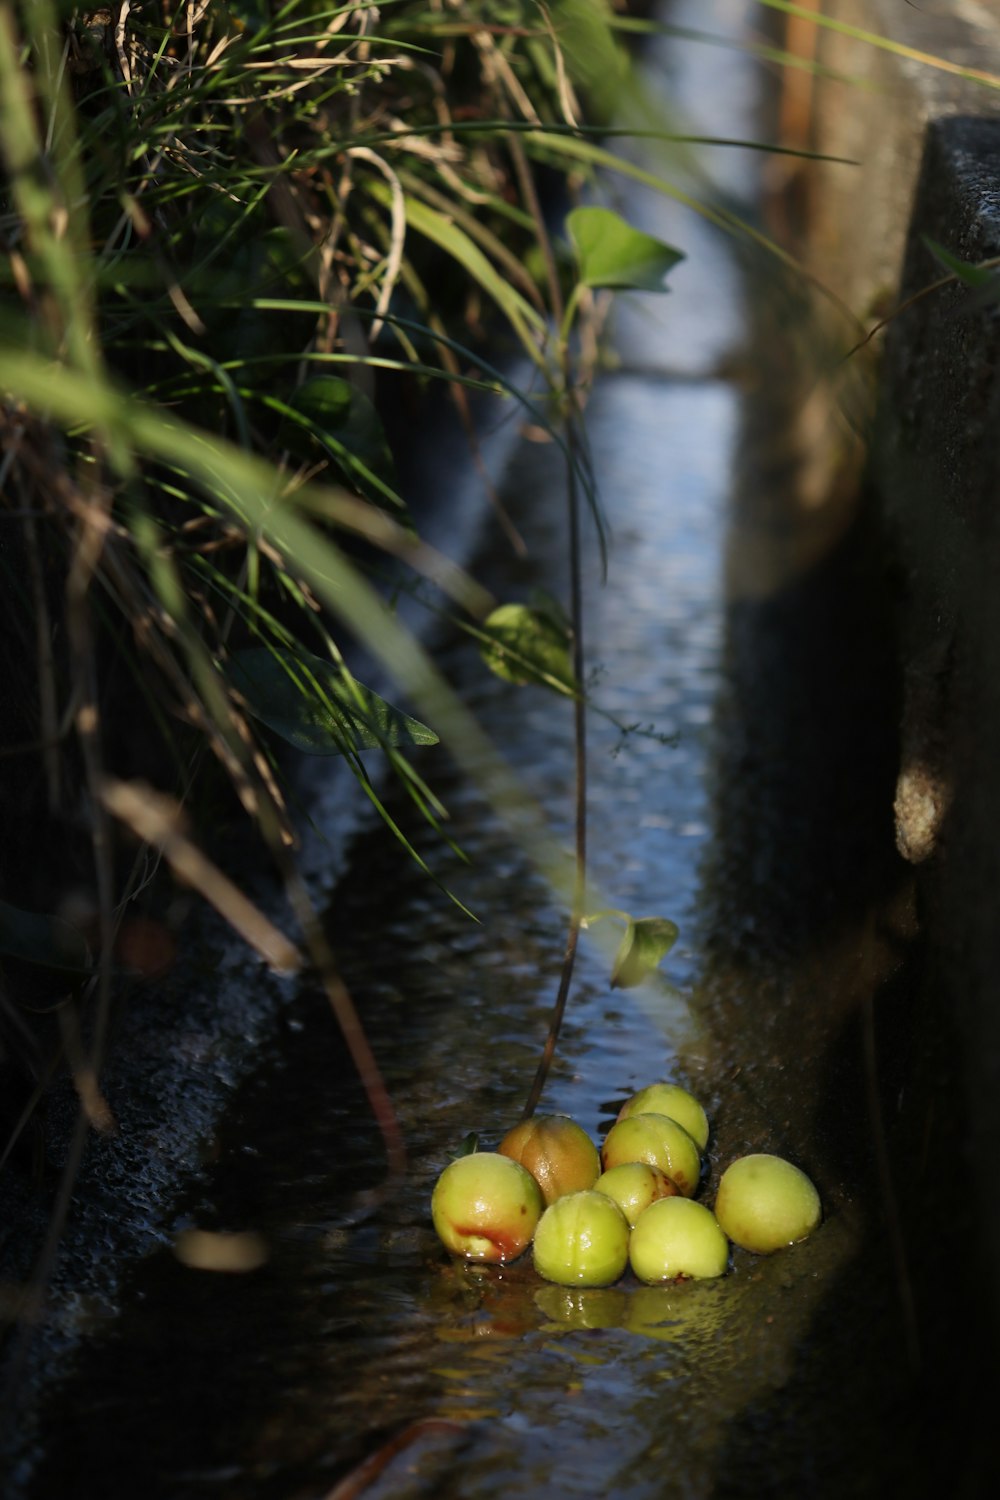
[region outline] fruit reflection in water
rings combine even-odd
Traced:
[[[582,1289],[558,1285],[549,1285],[539,1289],[534,1296],[535,1305],[551,1323],[572,1330],[587,1330],[626,1327],[630,1299],[627,1292],[611,1287]]]

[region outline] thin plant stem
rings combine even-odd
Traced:
[[[579,450],[576,401],[572,385],[572,370],[558,270],[534,179],[520,138],[513,136],[509,145],[522,196],[533,218],[546,270],[552,316],[558,332],[560,369],[566,402],[566,455],[573,677],[578,686],[583,682],[584,669],[582,581],[579,490],[577,480]],[[537,1108],[551,1069],[571,987],[584,913],[587,853],[586,697],[579,690],[574,697],[574,747],[575,775],[574,798],[575,858],[572,907],[558,986],[544,1046],[521,1117],[529,1120]]]
[[[524,1120],[530,1118],[537,1108],[551,1068],[570,990],[584,912],[587,851],[586,705],[584,694],[577,694],[574,700],[575,786],[575,862],[573,902],[557,993],[551,1014],[548,1033],[523,1113]],[[574,415],[571,411],[567,430],[570,458],[567,473],[567,489],[569,532],[571,615],[573,631],[573,669],[576,682],[582,681],[584,655],[582,633],[582,598],[579,500],[575,464],[576,432]]]
[[[297,918],[307,950],[312,960],[361,1082],[370,1108],[378,1126],[386,1152],[388,1172],[380,1189],[370,1196],[373,1205],[383,1200],[405,1176],[407,1161],[406,1146],[399,1120],[380,1067],[351,994],[339,972],[331,946],[319,915],[296,865],[280,841],[271,839],[273,853],[282,872],[288,897]]]

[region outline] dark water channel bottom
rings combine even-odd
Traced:
[[[24,1499],[71,1495],[231,1500],[358,1494],[356,1466],[380,1452],[363,1493],[369,1497],[649,1497],[961,1495],[985,1494],[965,1331],[975,1317],[975,1289],[954,1276],[955,1142],[943,1037],[906,1013],[916,947],[906,879],[892,848],[890,820],[894,707],[882,597],[862,514],[760,592],[727,590],[722,546],[797,557],[774,444],[758,445],[762,410],[723,382],[669,384],[622,374],[600,384],[589,417],[614,539],[609,586],[589,577],[591,655],[603,665],[594,696],[605,709],[677,737],[672,747],[593,718],[591,843],[595,875],[616,907],[674,916],[683,931],[663,985],[625,994],[609,991],[605,956],[585,948],[559,1058],[543,1107],[571,1113],[598,1139],[631,1089],[663,1075],[688,1080],[714,1120],[707,1199],[724,1162],[748,1149],[780,1150],[808,1168],[823,1194],[826,1222],[809,1242],[767,1260],[736,1253],[730,1275],[716,1283],[571,1292],[540,1283],[527,1260],[501,1270],[451,1264],[429,1226],[433,1179],[468,1129],[490,1146],[519,1115],[545,1029],[564,936],[562,914],[470,786],[429,760],[423,766],[451,809],[467,868],[410,821],[410,832],[433,868],[482,919],[475,926],[378,831],[361,838],[329,906],[329,927],[401,1116],[411,1163],[405,1186],[372,1216],[351,1220],[352,1206],[382,1175],[381,1145],[323,999],[305,989],[288,1011],[273,1051],[235,1095],[204,1171],[156,1252],[128,1274],[118,1319],[86,1340],[42,1412],[43,1452]],[[449,652],[448,668],[568,842],[571,726],[563,705],[488,678],[460,641]],[[551,580],[564,537],[556,454],[527,444],[508,475],[507,494],[530,545],[529,562],[514,567],[488,539],[477,571],[510,595]],[[261,1232],[270,1248],[267,1265],[244,1276],[213,1275],[180,1265],[168,1241],[185,1226]]]

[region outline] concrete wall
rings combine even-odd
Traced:
[[[899,582],[898,630],[903,703],[895,813],[898,848],[916,868],[919,912],[928,954],[920,1014],[933,1007],[956,1021],[962,1058],[941,1058],[942,1068],[957,1065],[964,1079],[965,1133],[977,1185],[986,1267],[1000,1267],[1000,1199],[993,1184],[1000,1153],[1000,300],[987,304],[958,283],[926,291],[946,273],[923,241],[926,234],[965,260],[1000,256],[1000,89],[819,29],[814,38],[818,63],[840,76],[811,79],[807,110],[792,114],[792,135],[815,149],[857,159],[858,167],[819,163],[799,170],[790,184],[801,253],[813,271],[871,326],[878,313],[907,304],[876,340],[878,407],[866,455],[881,507],[892,574]],[[1000,10],[967,0],[934,15],[890,0],[833,0],[824,13],[955,65],[1000,74]],[[808,29],[798,28],[798,45],[809,45]]]
[[[787,72],[782,80],[782,131],[788,142],[848,159],[852,165],[835,162],[777,166],[778,175],[796,174],[804,220],[803,253],[827,284],[859,315],[890,297],[897,287],[927,123],[951,114],[1000,114],[1000,91],[950,69],[1000,72],[1000,10],[973,0],[937,6],[934,14],[898,0],[822,0],[822,14],[839,26],[855,28],[946,64],[941,69],[838,31],[793,18],[769,17],[780,22],[780,44],[818,65],[819,73]],[[809,9],[819,0],[804,0]]]

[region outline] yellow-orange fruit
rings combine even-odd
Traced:
[[[499,1152],[524,1166],[538,1182],[547,1205],[568,1193],[592,1188],[600,1172],[600,1161],[596,1147],[583,1128],[568,1115],[538,1115],[521,1122],[508,1131],[497,1148]]]

